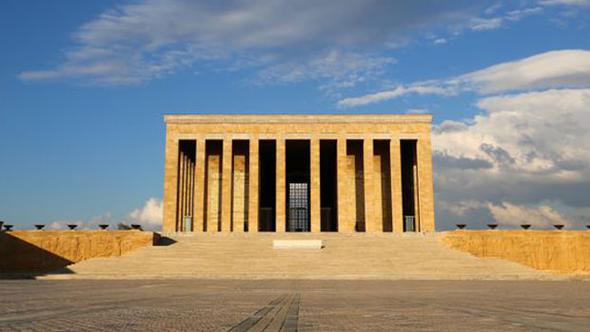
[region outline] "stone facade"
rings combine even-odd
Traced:
[[[349,232],[401,232],[408,231],[431,232],[435,230],[434,215],[431,143],[430,132],[432,119],[430,115],[165,115],[166,135],[163,232],[244,232],[271,231],[282,232],[293,230],[295,219],[304,222],[299,230],[314,232],[328,231]],[[303,184],[307,191],[300,202],[295,200],[294,182]],[[302,202],[307,205],[295,207]]]

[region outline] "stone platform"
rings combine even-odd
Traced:
[[[551,280],[560,278],[516,263],[494,258],[479,258],[447,247],[438,241],[435,234],[357,234],[325,233],[319,234],[291,233],[281,234],[271,233],[243,234],[229,233],[175,235],[170,236],[169,245],[142,248],[118,257],[96,258],[74,264],[65,269],[42,277],[46,279],[159,279],[163,278],[190,279],[328,279],[353,280],[362,279],[385,280]],[[325,248],[318,250],[273,250],[273,240],[312,240],[322,239]]]

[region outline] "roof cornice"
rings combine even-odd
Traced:
[[[189,124],[256,123],[268,124],[269,123],[319,123],[323,122],[338,123],[426,123],[430,124],[432,121],[432,114],[164,114],[164,120],[166,124]]]

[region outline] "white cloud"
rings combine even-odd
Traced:
[[[446,121],[436,128],[433,135],[434,150],[442,154],[458,158],[468,158],[488,161],[494,166],[489,172],[516,172],[521,175],[538,176],[546,180],[584,180],[590,173],[590,113],[587,108],[590,103],[590,89],[569,89],[565,90],[553,90],[484,98],[477,105],[487,113],[474,117],[469,123],[461,122],[459,127],[455,121]],[[450,126],[457,129],[445,130]]]
[[[125,220],[126,223],[130,224],[134,223],[141,224],[144,229],[160,229],[162,224],[163,212],[163,203],[161,200],[154,198],[149,198],[142,207],[135,209],[131,212],[129,214]]]
[[[520,206],[506,202],[502,202],[501,204],[496,205],[489,203],[488,207],[491,213],[497,222],[501,224],[516,226],[523,224],[530,224],[534,226],[543,227],[547,228],[559,224],[567,226],[571,225],[570,221],[550,206],[544,205],[533,207]]]
[[[61,220],[53,222],[49,225],[49,228],[54,229],[67,229],[67,224],[74,224],[78,225],[78,229],[98,229],[98,225],[103,224],[109,224],[111,229],[117,229],[117,226],[120,222],[128,225],[133,224],[140,224],[144,230],[160,230],[161,228],[163,215],[163,204],[162,200],[155,198],[149,198],[142,206],[134,209],[129,213],[122,220],[113,218],[110,212],[102,215],[94,217],[88,220]]]
[[[435,176],[441,201],[439,206],[452,217],[473,216],[469,211],[479,211],[479,215],[484,215],[487,209],[491,217],[500,221],[521,211],[523,215],[531,209],[540,209],[535,217],[545,221],[538,225],[547,225],[553,209],[571,224],[580,224],[582,219],[578,215],[578,211],[590,208],[586,197],[590,196],[590,97],[590,89],[549,90],[483,98],[477,104],[484,112],[464,121],[445,121],[434,128],[432,137],[435,165]],[[544,219],[539,217],[539,213],[545,213]],[[515,206],[528,207],[519,209]]]
[[[477,31],[492,30],[500,28],[504,26],[508,22],[515,22],[519,21],[523,18],[528,16],[537,14],[541,13],[543,9],[540,7],[531,7],[533,8],[516,9],[495,17],[476,17],[471,19],[468,26],[470,30]],[[495,11],[489,11],[490,8],[484,12],[488,13],[492,13]]]
[[[504,20],[500,17],[495,17],[493,18],[473,18],[471,21],[470,25],[470,29],[477,31],[490,30],[497,29],[501,27]]]
[[[78,228],[82,228],[84,225],[84,221],[79,220],[75,221],[71,220],[60,220],[52,222],[49,226],[49,229],[58,230],[67,229],[67,225],[68,225],[72,224],[77,225]]]
[[[429,113],[429,110],[425,108],[410,108],[406,110],[407,115],[408,114],[425,114]]]
[[[276,82],[289,83],[311,80],[324,81],[322,88],[326,89],[339,88],[349,88],[368,80],[372,77],[380,76],[384,71],[386,66],[395,62],[393,58],[389,57],[338,51],[333,50],[314,58],[309,59],[306,63],[300,63],[292,61],[270,66],[264,69],[259,72],[259,78],[264,82]]]
[[[478,201],[470,200],[465,200],[463,201],[453,202],[441,201],[439,205],[440,208],[449,211],[452,215],[459,216],[464,216],[470,211],[480,209],[487,206],[486,204]]]
[[[586,7],[586,6],[590,7],[590,0],[541,0],[539,3],[542,5],[556,5],[575,6],[579,6]]]
[[[447,39],[445,38],[438,38],[433,41],[433,44],[438,45],[442,45],[448,43]]]
[[[267,0],[233,1],[144,0],[117,6],[103,13],[93,20],[81,26],[74,34],[75,45],[66,52],[63,63],[49,69],[24,71],[19,75],[22,80],[75,79],[104,84],[136,84],[160,77],[197,64],[203,68],[234,68],[244,66],[259,68],[263,77],[288,82],[309,78],[322,77],[329,71],[347,79],[351,76],[367,77],[386,61],[383,56],[370,56],[375,52],[405,44],[413,32],[429,29],[444,28],[447,24],[465,21],[484,6],[467,1],[444,1],[428,0],[412,2],[347,0],[337,2],[324,0],[280,1]],[[333,50],[341,54],[336,63],[324,63],[330,60]],[[359,59],[362,55],[370,57],[364,62]]]
[[[461,76],[456,78],[467,86],[483,93],[493,93],[518,90],[567,87],[580,87],[590,85],[590,51],[584,50],[562,50],[543,53],[516,61],[499,64]]]
[[[356,97],[349,97],[338,101],[338,105],[349,107],[358,106],[385,101],[401,97],[410,93],[427,94],[446,96],[456,95],[460,92],[473,91],[486,95],[495,93],[545,89],[552,88],[573,88],[590,86],[590,50],[557,50],[543,53],[515,61],[503,63],[445,80],[433,80],[426,83],[414,83],[408,87],[400,86],[393,89]]]
[[[92,218],[88,220],[60,220],[52,222],[49,226],[50,229],[68,229],[67,225],[72,224],[77,225],[77,229],[97,229],[99,224],[111,224],[111,227],[116,226],[113,223],[113,219],[110,213],[105,213],[107,214],[100,215]]]
[[[339,101],[338,102],[338,106],[347,107],[352,107],[370,104],[400,97],[410,94],[427,95],[438,95],[447,96],[456,94],[456,91],[451,87],[443,87],[425,84],[426,85],[401,86],[401,85],[389,90],[357,97],[345,98]]]

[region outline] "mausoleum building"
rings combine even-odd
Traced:
[[[435,228],[434,216],[431,141],[431,115],[359,115],[233,115],[188,114],[184,115],[165,115],[166,131],[163,232],[365,232],[369,233],[392,232],[432,232]]]

